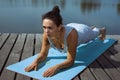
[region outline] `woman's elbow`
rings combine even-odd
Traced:
[[[70,60],[69,62],[71,67],[72,66],[74,65],[74,60]]]

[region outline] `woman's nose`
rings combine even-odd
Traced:
[[[46,28],[45,31],[47,33],[50,31]]]

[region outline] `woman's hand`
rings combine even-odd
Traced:
[[[25,68],[25,71],[28,72],[32,70],[37,70],[38,64],[38,63],[34,61],[33,63]]]
[[[58,69],[59,70],[57,66],[54,66],[46,70],[43,74],[44,77],[48,77],[52,76],[57,73]]]

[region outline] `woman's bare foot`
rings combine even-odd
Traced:
[[[100,28],[100,33],[99,38],[100,40],[104,40],[106,36],[106,29],[104,28]]]

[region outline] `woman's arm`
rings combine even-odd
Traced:
[[[47,37],[44,33],[43,36],[42,45],[41,49],[40,53],[39,53],[37,58],[36,59],[37,62],[41,62],[45,60],[48,54],[48,52],[50,45]]]
[[[75,58],[76,54],[76,51],[78,39],[78,34],[76,30],[74,28],[70,33],[67,39],[68,49],[67,55],[67,59],[62,63],[57,65],[59,70],[60,69],[61,69],[69,67],[73,65],[74,63]]]
[[[67,57],[67,58],[64,62],[52,67],[45,71],[43,75],[44,77],[48,77],[54,75],[58,70],[70,67],[74,64],[74,62],[76,54],[76,49],[78,40],[78,36],[77,31],[73,29],[70,33],[67,39],[68,48]]]
[[[48,41],[48,39],[46,35],[44,34],[43,33],[42,45],[41,50],[37,57],[30,65],[25,68],[25,71],[28,72],[32,70],[37,70],[37,67],[39,63],[43,62],[46,58],[48,54],[48,52],[50,45]]]

